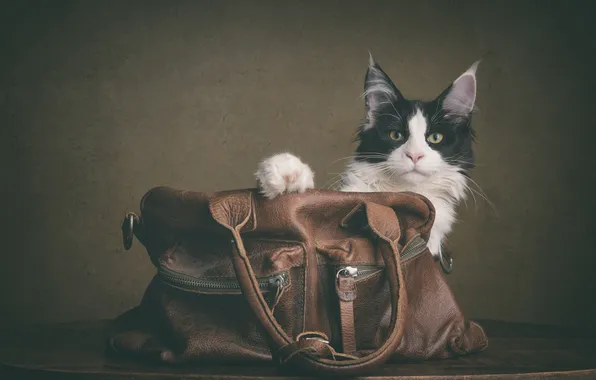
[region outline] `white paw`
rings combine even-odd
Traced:
[[[261,162],[255,175],[261,192],[264,196],[270,199],[285,193],[297,192],[301,193],[314,187],[314,174],[310,167],[302,162],[298,157],[288,153],[282,153],[270,157]]]

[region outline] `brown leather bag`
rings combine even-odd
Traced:
[[[149,191],[142,199],[140,217],[133,213],[127,214],[123,226],[125,248],[130,248],[134,234],[145,247],[157,271],[138,306],[115,319],[110,336],[110,348],[118,355],[130,355],[167,363],[249,363],[274,361],[284,368],[325,375],[362,375],[387,361],[406,361],[454,357],[480,351],[487,347],[487,337],[479,325],[465,319],[426,244],[434,218],[434,207],[425,197],[412,193],[356,193],[312,190],[302,194],[288,194],[267,201],[253,189],[206,194],[158,187]]]

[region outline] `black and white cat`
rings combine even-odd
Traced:
[[[430,101],[409,100],[404,97],[391,80],[371,56],[365,80],[364,94],[366,117],[358,132],[359,143],[354,156],[341,176],[340,191],[366,192],[387,191],[391,192],[412,191],[426,196],[435,206],[436,216],[428,244],[429,249],[434,256],[440,256],[443,242],[456,219],[455,208],[459,202],[465,199],[469,181],[468,170],[474,167],[472,145],[475,135],[471,125],[471,116],[474,109],[476,94],[476,72],[479,61],[474,63],[434,100]],[[314,187],[314,174],[311,168],[291,153],[282,153],[270,157],[261,162],[255,175],[261,192],[266,198],[273,198],[283,193],[301,192]]]

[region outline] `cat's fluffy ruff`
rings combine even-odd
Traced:
[[[365,82],[365,94],[366,118],[359,132],[359,144],[355,158],[348,165],[341,177],[340,191],[366,192],[385,191],[393,192],[410,191],[424,195],[433,203],[436,212],[435,219],[428,244],[429,250],[437,257],[441,251],[441,245],[456,219],[455,206],[466,197],[467,183],[467,171],[474,166],[471,145],[474,135],[470,122],[470,116],[475,104],[477,62],[458,78],[436,99],[431,102],[411,101],[405,99],[386,74],[371,58]],[[256,176],[262,193],[269,199],[284,193],[299,191],[314,187],[313,171],[298,158],[288,153],[284,153],[267,158],[260,164]],[[432,144],[429,140],[434,133],[441,133],[443,143]]]

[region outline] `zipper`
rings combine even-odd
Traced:
[[[384,267],[375,265],[365,264],[360,264],[355,267],[348,265],[341,265],[336,268],[336,276],[343,275],[354,277],[364,276],[378,271],[384,269]]]
[[[204,293],[233,292],[241,292],[240,285],[235,277],[207,278],[194,277],[160,266],[158,269],[158,274],[162,281],[169,285],[179,288]],[[277,291],[281,288],[286,287],[289,283],[289,277],[287,272],[283,272],[275,275],[256,278],[261,292]],[[347,265],[343,265],[336,267],[337,275],[343,274],[355,277],[365,276],[383,269],[385,267],[376,265],[362,264],[355,267]],[[417,235],[405,248],[400,255],[400,260],[403,261],[415,257],[424,252],[426,248],[426,242]]]
[[[356,266],[342,265],[336,267],[336,276],[344,275],[353,277],[364,276],[384,269],[386,267],[370,264],[356,264]],[[411,259],[423,253],[426,249],[427,245],[426,241],[419,236],[415,236],[400,254],[400,261],[403,261]]]
[[[158,267],[158,274],[162,281],[169,285],[191,291],[195,291],[203,293],[241,292],[240,284],[235,277],[205,278],[195,277],[183,274],[164,267]],[[275,275],[257,278],[259,288],[263,292],[275,291],[288,285],[289,283],[289,277],[287,272],[283,272]]]
[[[404,248],[400,254],[400,261],[404,261],[412,258],[417,256],[425,251],[427,246],[427,242],[419,236],[415,236],[405,248]]]

